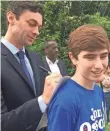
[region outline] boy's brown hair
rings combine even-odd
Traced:
[[[69,39],[68,46],[69,51],[72,52],[74,58],[75,56],[76,60],[78,55],[81,51],[94,51],[103,49],[107,49],[109,52],[110,45],[109,40],[105,31],[103,28],[104,27],[93,25],[85,25],[81,26],[75,30],[76,31],[71,32]]]

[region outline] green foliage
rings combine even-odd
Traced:
[[[107,123],[106,126],[106,131],[110,131],[110,123],[109,126]]]
[[[4,1],[2,1],[1,4],[1,36],[2,36],[6,33],[7,27],[5,13],[6,15],[6,10],[8,2]]]
[[[100,25],[104,27],[104,28],[107,32],[109,38],[110,40],[110,17],[106,16],[107,17],[102,17],[101,18],[100,13],[96,13],[96,14],[91,16],[91,23],[98,25]]]

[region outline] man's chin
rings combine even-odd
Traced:
[[[28,42],[24,45],[27,46],[31,46],[33,42]]]

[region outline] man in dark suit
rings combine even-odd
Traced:
[[[8,28],[5,37],[1,39],[1,130],[4,131],[35,131],[36,128],[41,118],[42,114],[45,110],[48,103],[53,93],[56,86],[55,80],[60,78],[61,76],[58,74],[53,74],[45,78],[45,75],[41,69],[39,69],[39,66],[43,66],[43,62],[38,54],[28,51],[25,47],[25,46],[32,45],[32,43],[35,39],[38,34],[39,36],[39,29],[42,25],[42,15],[41,6],[37,5],[35,1],[11,1],[8,7],[6,15],[8,26]]]
[[[47,41],[45,44],[45,52],[46,56],[43,61],[44,61],[44,64],[45,68],[52,72],[57,72],[61,74],[63,76],[64,76],[68,75],[66,66],[65,66],[64,62],[60,59],[58,59],[58,45],[56,41],[54,40],[49,40],[51,41]]]

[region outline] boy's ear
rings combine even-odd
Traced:
[[[68,54],[70,59],[72,63],[72,64],[76,66],[77,64],[77,59],[74,57],[73,56],[72,52],[69,52]]]

